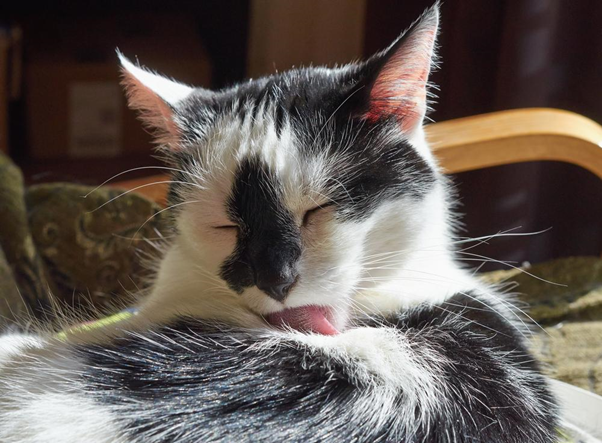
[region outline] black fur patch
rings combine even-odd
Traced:
[[[222,265],[220,275],[234,291],[241,292],[246,287],[263,282],[276,280],[280,277],[294,279],[296,264],[301,255],[301,235],[293,217],[282,202],[280,182],[263,163],[256,159],[247,159],[239,167],[228,203],[228,212],[233,222],[239,226],[237,245],[234,252]]]
[[[380,413],[378,401],[371,406],[361,399],[374,388],[353,377],[353,368],[339,363],[322,353],[283,337],[267,346],[269,331],[230,329],[193,320],[183,320],[173,327],[116,340],[112,348],[97,346],[78,348],[88,368],[82,376],[90,394],[99,402],[117,407],[119,421],[136,442],[258,441],[331,442],[480,442],[514,443],[555,441],[556,408],[543,380],[515,331],[505,319],[473,296],[457,295],[441,305],[413,309],[389,319],[373,320],[375,325],[397,328],[412,349],[432,349],[433,361],[443,365],[445,376],[437,379],[439,396],[449,407],[421,416],[421,410],[405,410],[404,392],[398,392],[397,407],[376,426],[368,420]],[[409,416],[416,425],[415,433],[403,435],[395,425],[398,414]],[[349,413],[359,408],[365,412],[351,419]]]

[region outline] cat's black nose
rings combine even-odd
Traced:
[[[283,302],[286,298],[299,277],[298,262],[301,256],[301,248],[294,237],[286,232],[274,230],[258,238],[249,245],[248,254],[249,263],[253,271],[255,285],[275,301]]]
[[[296,273],[291,272],[286,274],[278,273],[280,274],[265,275],[265,274],[258,279],[256,284],[258,288],[277,301],[281,302],[285,300],[298,277]]]

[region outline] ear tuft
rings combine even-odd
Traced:
[[[178,127],[174,121],[174,111],[178,104],[192,92],[193,88],[169,79],[133,64],[121,52],[117,52],[122,68],[122,83],[126,92],[129,107],[139,112],[141,120],[149,127],[158,131],[157,138],[159,143],[174,146],[179,133]]]
[[[146,87],[157,95],[169,105],[174,106],[189,95],[193,91],[192,87],[183,84],[169,79],[139,66],[136,66],[119,51],[117,53],[121,64],[123,73],[127,80],[129,77],[137,80],[142,85]]]
[[[412,132],[417,126],[421,125],[427,108],[427,81],[435,55],[435,48],[439,19],[438,2],[429,9],[405,32],[387,49],[374,57],[378,66],[376,74],[370,86],[368,110],[365,115],[366,119],[373,122],[393,116],[398,119],[404,132]],[[371,60],[367,63],[375,63]]]

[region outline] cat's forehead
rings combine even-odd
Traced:
[[[226,201],[246,186],[270,191],[256,196],[277,199],[279,205],[294,213],[309,207],[334,201],[350,218],[367,216],[382,201],[400,196],[422,197],[436,178],[436,173],[398,129],[395,122],[374,125],[345,108],[354,87],[353,75],[344,69],[337,71],[322,68],[296,71],[249,82],[226,91],[214,98],[211,114],[207,113],[206,106],[195,108],[194,95],[184,108],[188,115],[183,126],[189,133],[190,145],[184,149],[185,163],[192,165],[194,175],[201,178],[206,195]]]
[[[241,100],[256,104],[267,102],[275,107],[290,111],[293,107],[303,108],[319,112],[329,105],[328,99],[340,99],[344,97],[348,89],[357,80],[353,74],[358,68],[354,65],[349,65],[334,69],[322,67],[293,69],[285,72],[271,75],[257,79],[251,79],[234,87],[221,91],[215,98],[215,104],[222,110],[231,108],[232,104]]]
[[[386,126],[374,127],[362,120],[341,114],[340,118],[333,118],[332,112],[300,115],[293,119],[294,108],[281,108],[286,101],[279,97],[271,101],[270,96],[277,87],[265,80],[263,93],[245,94],[239,93],[229,106],[214,117],[205,130],[203,137],[185,151],[183,163],[193,168],[194,175],[202,178],[205,193],[225,202],[240,197],[237,207],[250,209],[240,212],[249,215],[254,211],[240,203],[245,200],[254,201],[253,206],[260,207],[259,201],[263,199],[266,205],[276,205],[286,211],[296,213],[309,207],[334,201],[350,218],[366,216],[381,201],[403,195],[421,196],[435,179],[435,173],[411,145],[395,130]],[[307,99],[304,106],[319,108],[319,104]]]
[[[205,136],[183,152],[181,156],[181,164],[193,174],[202,185],[206,195],[223,200],[239,199],[237,208],[244,207],[240,199],[251,201],[258,207],[261,199],[268,205],[277,205],[292,211],[299,210],[325,190],[334,165],[334,156],[316,153],[308,156],[305,138],[286,115],[281,121],[275,104],[267,101],[259,104],[249,99],[242,103],[236,104],[238,108],[217,117],[205,131]],[[251,211],[242,211],[248,215]]]
[[[333,110],[345,97],[345,92],[340,83],[341,72],[323,68],[313,68],[296,70],[243,83],[214,95],[209,107],[205,98],[194,93],[180,106],[177,117],[185,146],[181,156],[193,155],[196,162],[200,162],[207,172],[219,173],[226,169],[233,170],[245,160],[261,161],[266,167],[290,181],[315,175],[313,170],[317,163],[323,164],[329,142],[324,142],[325,137],[333,138],[331,126],[324,123],[333,123]]]
[[[182,122],[182,130],[185,136],[191,137],[198,136],[200,128],[210,128],[217,120],[228,121],[235,124],[267,116],[270,119],[263,119],[262,123],[273,123],[277,134],[281,132],[287,123],[292,123],[296,130],[309,131],[313,125],[320,125],[320,119],[326,116],[336,117],[333,112],[349,95],[357,81],[357,65],[349,65],[334,69],[320,67],[296,69],[248,81],[216,92],[207,100],[206,91],[200,89],[196,90],[179,106],[178,115]]]

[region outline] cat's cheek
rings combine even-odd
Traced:
[[[187,236],[188,239],[187,244],[192,247],[195,255],[192,260],[198,260],[200,264],[209,269],[217,272],[223,263],[235,250],[237,239],[237,234],[235,229],[217,229],[210,227],[197,228],[197,230],[191,235]]]
[[[225,258],[233,253],[237,242],[237,234],[236,230],[224,229],[214,229],[207,237],[203,239],[203,244],[209,249],[216,253],[215,257],[221,257]]]
[[[300,265],[301,284],[290,296],[292,302],[297,302],[297,296],[317,304],[322,304],[332,306],[344,314],[351,298],[359,282],[361,271],[361,260],[365,235],[365,229],[361,224],[353,223],[340,223],[332,220],[315,230],[308,229],[304,241],[305,246],[302,261]],[[341,323],[345,324],[345,319],[341,317]]]

